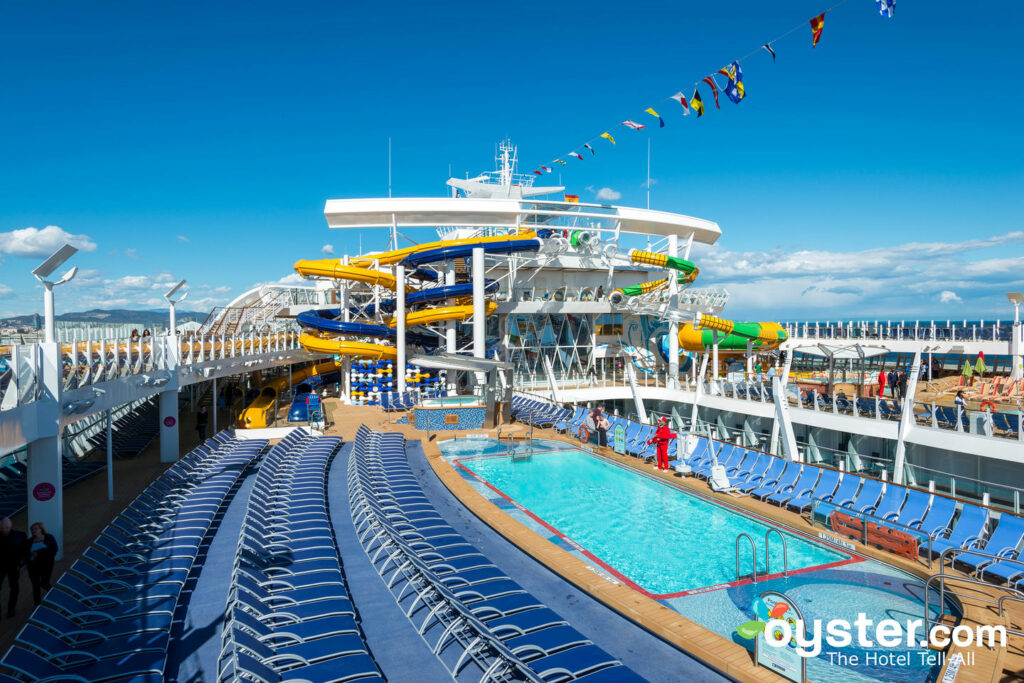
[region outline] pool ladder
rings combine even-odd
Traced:
[[[746,533],[741,533],[736,537],[735,546],[736,574],[736,581],[742,577],[740,567],[740,551],[741,539],[746,539],[751,549],[751,553],[753,569],[752,578],[755,583],[758,578],[758,573],[756,564],[757,558],[757,553],[755,544],[751,536]],[[765,554],[766,564],[765,575],[770,575],[770,549],[769,544],[770,538],[773,533],[777,535],[781,539],[783,547],[783,576],[788,578],[788,554],[786,538],[778,529],[770,528],[765,535]]]

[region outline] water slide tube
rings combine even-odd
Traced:
[[[300,314],[295,318],[301,327],[321,332],[391,339],[396,337],[396,330],[387,326],[364,323],[346,322],[336,319],[341,313],[340,309],[321,309],[306,311]],[[421,346],[434,346],[438,345],[438,339],[434,336],[411,332],[407,332],[407,342],[413,344]]]
[[[365,268],[371,268],[375,261],[380,265],[391,265],[401,262],[413,254],[442,248],[471,245],[479,247],[494,243],[503,243],[511,239],[526,240],[537,238],[537,234],[533,231],[524,231],[514,236],[503,235],[490,237],[480,237],[440,241],[420,244],[397,250],[375,254],[366,255],[350,260],[350,265]],[[339,259],[330,259],[339,263]],[[420,263],[429,263],[432,261],[423,261]],[[411,265],[407,261],[406,265]]]
[[[657,347],[662,360],[667,363],[669,359],[669,345],[670,337],[667,333],[660,336]],[[693,357],[680,345],[679,357],[680,361],[679,368],[681,372],[688,371],[693,361]]]
[[[321,375],[313,375],[306,378],[302,383],[295,387],[294,397],[289,409],[287,422],[304,422],[309,421],[307,399],[310,393],[325,384],[339,383],[342,374],[337,370]]]
[[[699,270],[693,262],[679,258],[638,250],[630,250],[629,255],[630,260],[634,263],[679,271],[677,275],[677,282],[681,285],[687,285],[693,282],[699,274]],[[621,305],[628,298],[655,291],[668,285],[669,278],[663,278],[636,285],[615,289],[609,295],[609,301],[614,305]]]
[[[689,351],[704,351],[706,347],[714,346],[717,333],[719,353],[725,352],[734,355],[745,354],[747,350],[747,343],[751,341],[751,351],[766,351],[774,349],[787,340],[788,336],[784,329],[776,322],[735,322],[708,315],[700,314],[696,325],[690,323],[680,326],[679,337],[680,348]]]
[[[272,380],[263,386],[259,395],[241,414],[239,418],[239,428],[264,428],[270,426],[274,419],[273,411],[275,403],[280,392],[289,386],[289,380],[293,385],[311,376],[336,371],[337,368],[333,360],[292,372],[290,377],[286,375]]]
[[[406,306],[413,306],[430,302],[452,298],[472,296],[473,283],[461,283],[437,287],[433,287],[406,295]],[[393,313],[397,305],[397,299],[390,299],[380,303],[381,312]],[[494,292],[498,287],[498,281],[488,279],[485,284],[485,292]],[[367,315],[372,315],[377,311],[372,304],[361,309],[353,308],[353,312],[361,311]]]
[[[416,252],[403,259],[401,263],[407,266],[416,266],[459,258],[470,258],[475,247],[483,247],[485,252],[489,254],[508,254],[539,250],[543,243],[537,238],[525,239],[517,237],[504,237],[499,241],[493,241],[486,243],[474,243],[445,246]],[[471,241],[473,240],[457,240],[461,242]],[[492,238],[477,238],[481,239],[494,239]]]

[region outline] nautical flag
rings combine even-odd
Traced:
[[[616,144],[614,138],[607,132],[603,133],[602,133],[600,137],[608,139],[613,145]]]
[[[658,113],[652,108],[648,108],[644,111],[659,119],[659,127],[664,127],[665,123]]]
[[[536,170],[532,172],[538,175],[543,175],[543,174],[540,170]]]
[[[892,18],[894,14],[895,0],[876,0],[876,5],[881,16],[887,18]]]
[[[555,159],[554,162],[559,163],[563,165],[567,165],[567,162],[564,161],[560,159]]]
[[[579,196],[577,195],[565,194],[564,197],[566,202],[573,203],[579,203]]]
[[[818,44],[822,33],[825,14],[825,12],[809,20],[812,32],[812,48]]]
[[[730,66],[720,70],[720,73],[724,73],[728,79],[728,83],[724,91],[729,98],[734,103],[739,103],[745,96],[745,91],[742,79],[742,72],[738,64],[735,60]]]
[[[772,47],[771,48],[771,43],[766,43],[768,44],[762,45],[763,49],[767,50],[772,57],[774,63],[776,58],[776,54]]]
[[[592,156],[596,154],[595,150],[588,143],[584,143],[584,147],[590,150],[592,154]]]
[[[550,167],[542,166],[541,165],[541,169],[545,172],[549,174],[552,173],[552,169]]]
[[[701,98],[697,89],[696,88],[690,101],[691,106],[697,113],[698,118],[704,114],[704,106]]]
[[[675,101],[679,102],[683,109],[684,115],[688,116],[690,114],[690,110],[688,105],[687,100],[681,91],[670,97]]]
[[[621,125],[628,127],[634,130],[642,130],[645,126],[641,124],[635,122],[631,120],[627,120],[623,122],[622,121]]]
[[[708,83],[711,88],[714,98],[716,108],[720,109],[717,85],[715,81],[712,76],[708,76],[701,80]]]
[[[583,156],[579,153],[574,151],[569,153],[569,155],[574,157],[580,160],[583,160]]]

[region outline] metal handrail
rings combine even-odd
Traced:
[[[766,530],[765,539],[766,575],[771,575],[770,566],[769,539],[771,534],[774,533],[778,535],[782,541],[783,547],[783,577],[788,577],[788,553],[786,539],[779,529],[773,527]]]
[[[751,537],[746,533],[741,533],[736,538],[735,548],[736,568],[736,579],[740,580],[739,550],[741,538],[746,538],[750,544],[752,552],[753,575],[753,581],[756,582],[758,574],[756,564],[757,557],[755,544]]]
[[[932,621],[929,616],[929,588],[935,579],[939,579],[939,592],[940,612],[945,603],[945,583],[947,579],[952,581],[995,588],[1010,592],[1011,595],[1001,596],[1000,601],[1004,597],[1013,597],[1020,596],[1021,601],[1024,602],[1024,592],[1008,586],[1001,586],[988,582],[968,577],[945,573],[945,559],[949,556],[959,553],[967,553],[1002,561],[1007,561],[1020,564],[1024,573],[1024,561],[1000,556],[967,548],[948,548],[939,555],[940,573],[931,575],[925,582],[924,599],[924,615],[926,628]],[[1000,606],[1001,602],[971,596],[970,599],[986,604]],[[958,593],[953,594],[961,597]]]

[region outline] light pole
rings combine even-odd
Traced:
[[[1020,317],[1020,307],[1024,302],[1024,293],[1018,292],[1008,292],[1006,295],[1008,299],[1014,306],[1015,313],[1014,318],[1014,323],[1011,331],[1010,350],[1012,367],[1010,376],[1012,380],[1018,380],[1024,378],[1024,351],[1021,350],[1024,345]]]
[[[185,286],[186,280],[182,279],[173,288],[163,295],[165,299],[169,304],[169,321],[170,327],[168,333],[170,335],[176,335],[176,305],[187,298],[189,291],[185,290],[181,295],[175,298],[175,294]]]
[[[45,289],[44,298],[44,342],[51,343],[55,342],[54,327],[54,301],[53,288],[58,285],[71,281],[77,272],[77,267],[73,267],[69,270],[57,281],[53,282],[46,279],[51,275],[72,256],[79,250],[69,244],[65,244],[31,272],[43,285]]]

